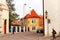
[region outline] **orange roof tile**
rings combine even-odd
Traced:
[[[11,23],[14,25],[20,25],[22,23],[19,21],[15,21]]]
[[[39,23],[40,27],[44,28],[43,27],[43,15],[40,15],[40,22]]]
[[[31,16],[32,15],[28,14],[24,17],[26,18],[30,18]]]
[[[32,9],[31,14],[27,14],[24,18],[40,18],[37,14],[34,9]]]

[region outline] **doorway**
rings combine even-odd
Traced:
[[[5,18],[4,23],[4,34],[6,34],[6,25],[7,27],[6,22],[7,20]]]

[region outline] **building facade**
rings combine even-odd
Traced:
[[[59,12],[60,8],[60,0],[44,0],[44,28],[45,36],[52,36],[52,29],[55,29],[57,33],[56,36],[60,35],[59,32],[60,34],[60,10]],[[47,22],[48,19],[50,19],[50,23]],[[47,20],[46,17],[46,12],[47,14]],[[47,9],[47,13],[46,11]]]
[[[9,10],[7,5],[6,0],[0,0],[0,34],[4,34],[9,33]]]
[[[39,21],[40,23],[40,18],[37,14],[34,9],[32,9],[31,14],[27,14],[25,17],[26,21],[23,23],[26,23],[26,25],[28,28],[28,29],[30,32],[35,31],[35,33],[38,29],[39,27],[40,29]]]

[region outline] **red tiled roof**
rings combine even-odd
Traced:
[[[31,14],[27,14],[24,18],[40,18],[37,14],[34,9],[32,9]]]
[[[19,21],[15,21],[11,23],[14,25],[20,25],[22,23]]]
[[[31,16],[32,15],[28,14],[23,18],[30,18]]]

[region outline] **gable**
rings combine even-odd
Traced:
[[[31,11],[31,14],[27,14],[24,18],[40,18],[38,14],[37,16],[37,14],[33,8]]]

